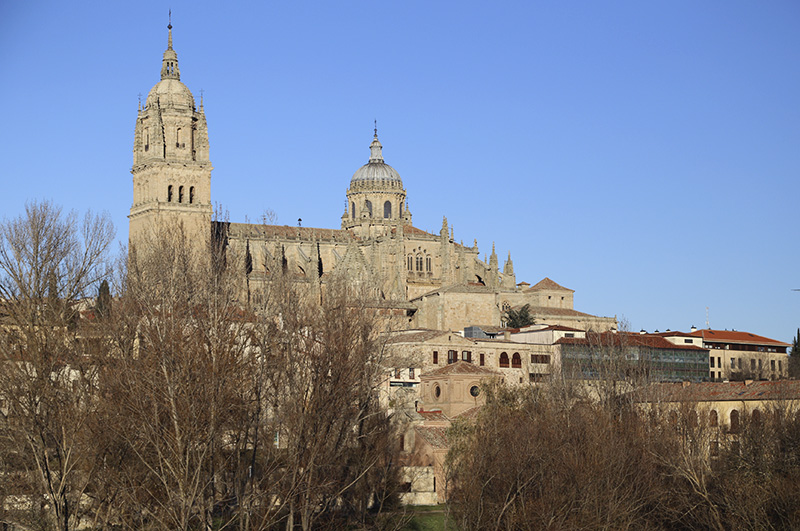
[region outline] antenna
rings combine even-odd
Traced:
[[[706,307],[706,328],[709,329],[710,329],[709,318],[709,307]]]

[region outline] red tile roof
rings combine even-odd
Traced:
[[[549,290],[568,291],[573,292],[575,291],[570,289],[562,286],[547,277],[546,277],[540,281],[536,284],[525,290],[526,292],[535,291],[545,290]]]
[[[464,411],[455,416],[455,418],[459,418],[471,420],[477,417],[477,415],[483,406],[475,406]]]
[[[747,332],[739,331],[718,330],[706,329],[701,329],[686,335],[697,337],[701,337],[704,341],[711,342],[739,343],[750,344],[780,346],[789,347],[790,344],[761,336]]]
[[[436,449],[445,449],[449,448],[449,442],[447,436],[447,428],[443,427],[438,427],[416,426],[415,430],[418,436]]]
[[[632,346],[645,347],[659,349],[682,350],[709,350],[694,345],[682,344],[673,344],[659,335],[651,334],[641,334],[620,332],[616,333],[612,332],[595,333],[588,331],[585,338],[561,338],[557,340],[555,344],[587,345],[601,347],[625,347]]]
[[[491,376],[499,374],[496,372],[465,361],[458,361],[456,362],[434,370],[421,374],[421,377],[439,377],[447,375],[462,374],[471,374],[483,376]]]
[[[449,422],[450,419],[440,410],[429,411],[419,410],[416,412],[426,421],[433,421],[438,422],[440,421],[445,422]]]

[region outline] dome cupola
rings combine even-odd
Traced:
[[[355,172],[351,180],[350,187],[353,189],[374,188],[385,189],[402,189],[403,185],[399,173],[391,166],[385,163],[382,154],[382,146],[378,139],[377,131],[377,127],[375,127],[373,140],[370,145],[370,157],[368,163],[364,165]]]
[[[180,80],[180,74],[177,55],[172,46],[172,27],[171,22],[168,26],[168,46],[163,55],[161,74],[161,80],[150,91],[146,100],[146,107],[157,105],[161,107],[168,107],[194,110],[195,105],[192,93]]]

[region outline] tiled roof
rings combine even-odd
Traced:
[[[229,228],[229,236],[233,238],[272,239],[298,239],[308,241],[315,239],[325,241],[339,241],[346,242],[352,240],[352,234],[346,230],[306,227],[236,223],[230,223]]]
[[[411,300],[418,300],[423,297],[445,293],[481,293],[494,294],[496,290],[487,287],[483,285],[472,283],[467,284],[456,284],[436,289],[416,297]]]
[[[447,375],[460,374],[471,374],[485,376],[490,376],[498,374],[493,371],[465,361],[458,361],[456,362],[434,370],[421,374],[421,377],[439,377]]]
[[[546,277],[540,281],[536,284],[525,290],[526,291],[552,290],[567,291],[573,292],[575,291],[570,289],[562,286],[547,277]]]
[[[426,421],[440,421],[447,422],[450,420],[442,411],[438,410],[430,411],[418,410],[417,413]]]
[[[428,341],[444,335],[456,336],[460,339],[465,339],[457,333],[437,330],[418,329],[416,330],[401,331],[393,333],[389,339],[387,339],[387,343],[418,343]]]
[[[744,382],[705,382],[685,384],[681,383],[664,383],[654,384],[633,394],[636,400],[642,402],[660,401],[667,402],[677,402],[682,401],[691,402],[730,401],[759,400],[795,400],[800,399],[800,381],[794,380],[778,380],[776,381],[754,381],[748,384]]]
[[[438,238],[439,236],[428,232],[410,225],[404,225],[403,230],[404,234],[410,235],[427,236],[434,238]]]
[[[700,337],[705,341],[712,342],[718,342],[739,343],[764,345],[783,346],[788,347],[792,345],[779,341],[754,334],[747,332],[722,330],[701,329],[686,335]]]
[[[415,429],[417,435],[427,442],[435,449],[444,449],[449,448],[449,442],[447,436],[447,428],[443,427],[437,427],[417,426]]]
[[[641,334],[620,332],[616,333],[610,332],[597,333],[588,331],[585,338],[559,338],[555,344],[582,345],[601,347],[645,347],[657,349],[684,350],[708,350],[694,345],[682,344],[673,344],[659,335],[649,334]]]
[[[566,308],[541,307],[539,306],[529,306],[529,314],[535,317],[538,316],[554,315],[559,316],[586,317],[596,317],[596,316],[575,310]]]
[[[469,419],[470,420],[476,418],[478,413],[482,408],[482,406],[475,406],[462,412],[455,416],[455,418]]]
[[[579,332],[584,331],[579,329],[560,325],[551,325],[544,327],[536,328],[532,328],[537,325],[531,325],[517,330],[516,328],[517,332],[526,332],[549,331],[556,331]]]

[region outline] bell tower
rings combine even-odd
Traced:
[[[157,231],[170,226],[180,228],[189,244],[200,252],[205,252],[210,237],[212,208],[210,194],[211,170],[207,125],[201,97],[199,109],[196,108],[192,93],[180,80],[177,55],[172,46],[172,28],[171,20],[168,29],[168,46],[163,55],[160,81],[151,89],[143,107],[140,100],[136,123],[133,153],[133,202],[129,216],[129,241],[131,249],[142,244]]]

